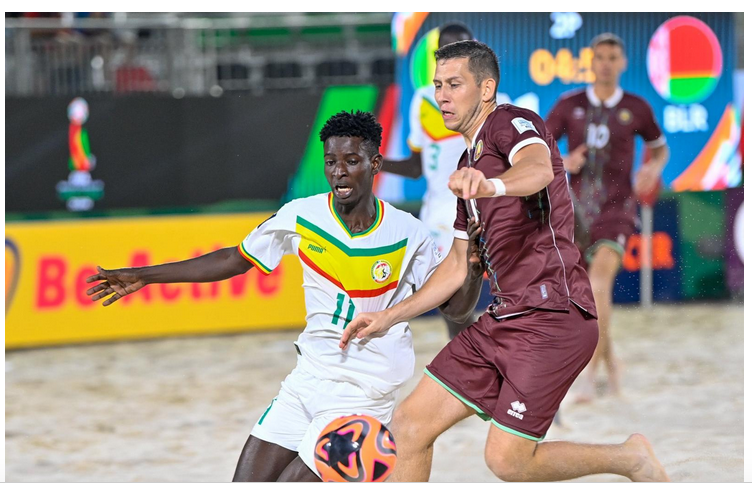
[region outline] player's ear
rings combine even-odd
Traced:
[[[482,100],[485,102],[490,102],[491,100],[495,100],[496,96],[496,83],[493,78],[488,78],[483,80],[481,85],[482,91]]]
[[[371,158],[372,175],[374,175],[374,176],[380,172],[383,162],[383,156],[379,153],[378,153],[372,157]]]

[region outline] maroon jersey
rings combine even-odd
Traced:
[[[490,114],[473,140],[473,149],[463,152],[458,168],[469,166],[482,171],[487,178],[497,177],[510,168],[519,149],[534,143],[540,143],[549,148],[555,179],[539,193],[527,198],[505,196],[465,201],[458,198],[457,215],[454,225],[456,237],[467,239],[467,219],[476,212],[484,227],[479,239],[482,259],[488,273],[495,302],[491,309],[496,317],[505,317],[538,308],[552,310],[569,311],[570,300],[592,315],[596,315],[594,301],[588,277],[574,242],[574,215],[565,172],[556,142],[549,133],[542,119],[532,111],[504,103]],[[549,206],[548,213],[544,218],[528,216],[530,198]]]
[[[570,151],[583,144],[588,147],[585,164],[579,173],[570,175],[572,190],[579,223],[583,224],[583,229],[587,231],[595,224],[610,223],[624,223],[634,227],[637,214],[637,204],[633,195],[631,172],[635,156],[634,135],[640,135],[646,142],[648,147],[656,147],[664,144],[665,140],[648,103],[641,97],[625,92],[619,87],[612,97],[602,102],[595,95],[593,86],[562,95],[549,114],[546,124],[553,137],[557,140],[566,133]]]

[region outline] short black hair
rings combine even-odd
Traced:
[[[320,131],[320,139],[324,144],[329,137],[361,137],[364,141],[360,144],[366,148],[370,156],[378,154],[381,143],[382,126],[378,122],[372,113],[358,110],[354,112],[341,111],[328,119]]]
[[[485,79],[489,77],[494,79],[498,88],[500,77],[500,71],[497,57],[493,50],[485,44],[476,40],[464,40],[449,44],[438,49],[435,53],[435,58],[437,61],[457,58],[468,58],[468,66],[475,79],[477,86]]]
[[[604,44],[613,46],[617,46],[621,49],[622,53],[626,54],[623,41],[620,37],[615,34],[608,32],[602,33],[593,38],[590,45],[593,50],[599,45]]]
[[[446,23],[439,27],[439,36],[449,35],[453,35],[457,37],[466,36],[470,37],[472,39],[474,36],[472,32],[468,26],[463,23],[459,22],[450,22]]]

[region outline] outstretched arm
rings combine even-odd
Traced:
[[[375,313],[360,313],[345,329],[340,342],[340,347],[344,350],[354,337],[363,338],[371,335],[385,332],[398,322],[409,320],[434,308],[447,301],[464,283],[467,273],[467,247],[468,241],[455,238],[449,254],[441,263],[423,286],[415,293],[401,302],[381,312]]]
[[[519,197],[532,195],[544,189],[554,178],[554,174],[548,149],[543,144],[535,143],[524,147],[515,154],[512,167],[498,177],[503,183],[504,188],[503,195]],[[473,168],[463,168],[454,172],[450,177],[448,187],[455,195],[465,200],[475,198],[492,197],[496,195],[496,187],[492,181],[488,180],[482,172]]]
[[[469,218],[467,232],[469,237],[468,241],[467,260],[468,269],[466,279],[458,291],[446,302],[438,307],[445,317],[454,322],[460,324],[465,323],[472,314],[477,305],[482,287],[484,269],[481,263],[479,249],[479,245],[477,239],[481,231],[481,224],[474,218]]]
[[[420,152],[412,151],[410,157],[404,160],[399,161],[384,159],[381,169],[383,171],[414,179],[418,179],[422,174],[422,161]]]
[[[125,296],[138,290],[151,283],[212,282],[226,279],[244,273],[254,266],[239,254],[237,247],[227,247],[193,259],[177,262],[144,267],[107,270],[97,267],[98,273],[87,278],[86,283],[102,282],[97,285],[88,289],[86,293],[94,302],[110,295],[115,294],[103,302],[102,306],[108,306]]]

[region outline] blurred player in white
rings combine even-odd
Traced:
[[[457,199],[447,187],[450,175],[456,170],[459,159],[466,148],[465,142],[459,133],[446,129],[441,113],[435,99],[435,87],[430,84],[417,89],[413,95],[410,108],[408,144],[412,151],[411,157],[403,160],[384,160],[382,171],[416,179],[422,176],[426,179],[426,188],[419,217],[429,230],[442,256],[446,256],[450,249],[454,239],[454,223]],[[473,39],[473,34],[467,26],[458,22],[452,22],[439,27],[438,48],[454,42]],[[468,317],[459,319],[451,319],[444,313],[450,339],[475,321],[474,315],[471,311]],[[501,104],[510,102],[509,96],[497,92],[497,103]]]
[[[211,282],[241,274],[254,267],[267,274],[276,268],[285,254],[297,254],[303,268],[307,326],[296,341],[297,365],[284,381],[280,391],[256,423],[241,454],[234,477],[234,481],[318,481],[313,458],[315,442],[321,430],[336,417],[354,413],[369,414],[385,424],[390,424],[398,390],[414,373],[414,356],[411,333],[406,321],[395,326],[386,335],[367,344],[354,344],[344,353],[338,346],[344,329],[359,312],[385,310],[421,288],[441,259],[426,228],[413,216],[377,199],[372,193],[373,180],[381,166],[381,127],[371,113],[341,113],[329,119],[319,135],[324,145],[324,170],[332,192],[289,202],[249,234],[238,247],[228,247],[191,260],[148,267],[100,271],[87,282],[102,282],[86,291],[95,301],[114,293],[103,305],[108,305],[150,283]],[[452,311],[452,300],[444,309]]]

